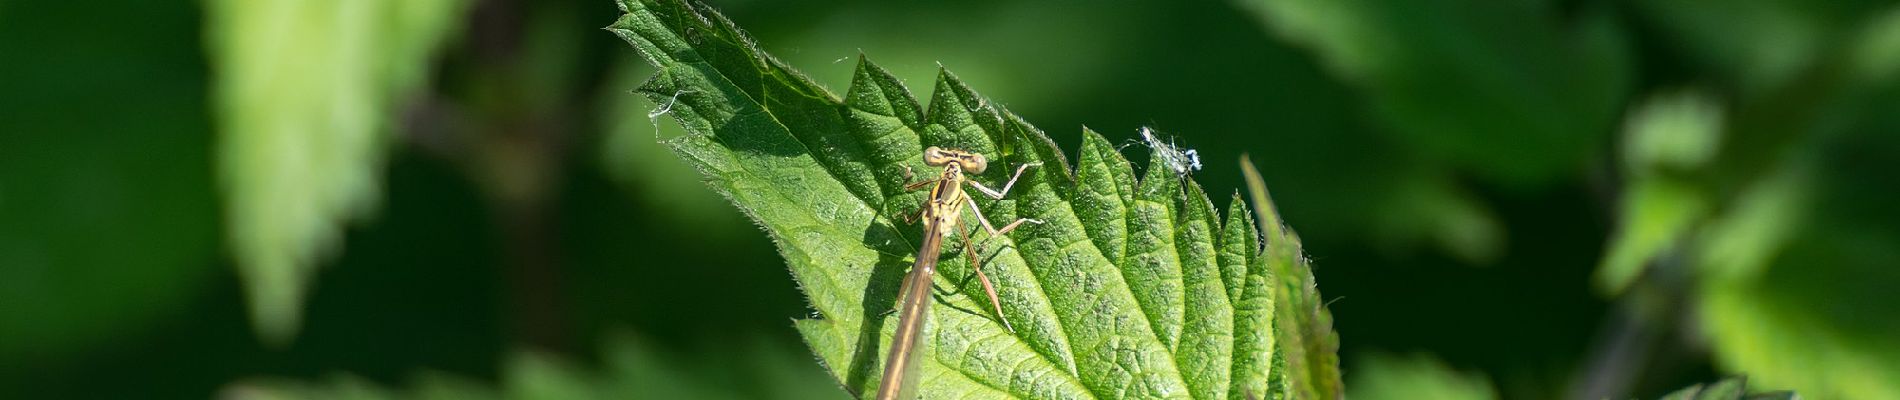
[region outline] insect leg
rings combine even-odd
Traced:
[[[1000,306],[1000,302],[992,283],[982,271],[981,262],[974,250],[975,244],[970,241],[969,229],[965,228],[962,232],[964,243],[964,252],[980,282],[993,307],[997,320],[1003,323],[1009,332],[1014,333],[1013,327],[1004,316]]]

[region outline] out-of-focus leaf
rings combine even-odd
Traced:
[[[1486,265],[1501,255],[1506,239],[1503,224],[1479,199],[1449,179],[1423,171],[1394,172],[1406,177],[1388,188],[1393,194],[1382,197],[1384,204],[1368,212],[1376,215],[1379,221],[1371,235],[1388,249],[1396,249],[1419,243],[1435,245],[1447,253],[1473,265]]]
[[[1625,127],[1622,158],[1625,174],[1644,175],[1668,172],[1690,171],[1703,166],[1712,159],[1720,147],[1724,114],[1714,101],[1702,95],[1687,92],[1661,95],[1652,98],[1633,113]]]
[[[524,400],[553,400],[606,398],[608,394],[604,392],[602,387],[596,387],[587,372],[545,353],[529,351],[517,354],[509,363],[504,373],[502,390],[506,398]]]
[[[1853,45],[1851,57],[1852,69],[1857,80],[1869,85],[1882,85],[1892,82],[1900,68],[1900,7],[1893,7],[1882,12],[1872,18]]]
[[[1518,2],[1502,4],[1465,0],[1402,1],[1248,0],[1240,1],[1285,40],[1311,48],[1333,73],[1358,86],[1369,98],[1371,107],[1390,131],[1440,161],[1471,168],[1487,176],[1513,182],[1536,182],[1580,168],[1612,124],[1630,80],[1622,31],[1606,13],[1589,11],[1565,22],[1552,2]]]
[[[1730,378],[1711,384],[1698,384],[1672,392],[1660,398],[1660,400],[1792,400],[1798,398],[1793,392],[1786,391],[1757,393],[1752,395],[1748,394],[1748,387],[1746,378]]]
[[[1733,200],[1729,210],[1713,220],[1701,231],[1703,235],[1699,260],[1705,279],[1740,280],[1754,279],[1774,258],[1789,239],[1799,233],[1804,217],[1804,210],[1811,205],[1809,195],[1814,188],[1810,181],[1812,172],[1798,165],[1778,169],[1771,175],[1751,184]]]
[[[1892,260],[1900,259],[1900,232],[1893,228],[1888,204],[1864,200],[1866,187],[1890,184],[1890,175],[1863,170],[1889,171],[1896,167],[1890,159],[1868,161],[1849,156],[1818,157],[1817,149],[1852,154],[1861,150],[1841,147],[1879,146],[1879,140],[1856,139],[1832,146],[1803,145],[1760,179],[1742,187],[1735,202],[1703,229],[1700,239],[1684,249],[1702,255],[1697,292],[1697,314],[1718,366],[1727,371],[1747,375],[1762,386],[1792,389],[1810,398],[1900,398],[1900,344],[1891,339],[1900,333],[1900,321],[1885,316],[1900,315],[1900,302],[1892,302],[1892,288],[1900,282],[1900,269],[1893,268]]]
[[[359,377],[348,375],[338,375],[325,382],[316,384],[284,380],[270,379],[257,380],[229,385],[221,390],[218,397],[225,400],[286,400],[309,399],[370,400],[385,400],[398,398],[398,396]]]
[[[1688,183],[1664,178],[1637,179],[1622,195],[1619,223],[1596,275],[1598,289],[1610,294],[1621,293],[1641,274],[1649,263],[1665,252],[1681,244],[1681,240],[1709,213],[1705,197]]]
[[[411,395],[404,397],[422,400],[472,400],[493,399],[498,397],[483,384],[466,378],[444,373],[426,371],[419,374],[414,381]]]
[[[1005,201],[983,200],[986,217],[1001,222],[1028,215],[1047,221],[992,240],[983,268],[999,289],[1004,317],[1017,328],[1012,333],[984,310],[965,258],[945,257],[937,286],[957,288],[959,294],[938,296],[923,343],[921,394],[925,397],[1129,398],[1246,397],[1338,398],[1335,340],[1296,238],[1271,217],[1264,254],[1241,201],[1234,204],[1224,223],[1198,185],[1167,168],[1149,168],[1140,180],[1109,140],[1085,131],[1079,165],[1074,169],[1046,135],[943,72],[927,109],[888,73],[861,57],[851,88],[842,99],[762,51],[719,13],[681,1],[620,1],[626,15],[610,27],[660,71],[639,90],[653,101],[674,103],[670,113],[687,131],[663,142],[707,175],[713,188],[733,201],[773,237],[820,317],[796,323],[809,345],[848,391],[863,393],[877,386],[881,354],[896,318],[890,310],[917,233],[892,221],[921,202],[921,194],[903,190],[907,169],[930,171],[919,157],[924,146],[954,147],[990,155],[993,167],[973,179],[1000,183],[1017,165],[1040,163]],[[1274,372],[1283,365],[1295,369],[1310,365],[1317,373]],[[1282,273],[1301,274],[1288,282],[1275,279]],[[1300,331],[1275,330],[1283,323]],[[1305,346],[1292,353],[1287,342]],[[1297,362],[1278,354],[1300,354]]]
[[[343,221],[370,213],[376,200],[383,146],[402,97],[422,85],[432,49],[448,35],[464,4],[459,0],[373,1],[217,0],[207,3],[208,36],[215,81],[219,169],[224,189],[229,240],[246,288],[254,328],[266,343],[283,344],[295,336],[307,282],[322,253],[337,245]]]
[[[406,387],[385,387],[346,373],[322,381],[308,382],[270,378],[234,382],[221,390],[220,398],[229,400],[376,399],[467,400],[494,399],[538,400],[641,399],[767,399],[800,400],[844,399],[845,393],[819,375],[807,376],[787,371],[810,371],[801,367],[810,361],[802,356],[788,356],[796,350],[763,342],[742,343],[729,357],[701,359],[670,359],[632,336],[619,335],[608,340],[599,369],[586,367],[552,355],[529,351],[519,352],[504,365],[499,385],[482,384],[458,376],[424,371]]]
[[[1499,398],[1495,388],[1485,375],[1459,371],[1429,355],[1398,356],[1375,353],[1361,356],[1349,383],[1349,398],[1360,400],[1392,400],[1415,399],[1459,400],[1486,400]]]
[[[1630,285],[1652,261],[1670,249],[1685,245],[1684,240],[1710,213],[1710,201],[1702,190],[1683,176],[1699,169],[1713,157],[1719,145],[1722,114],[1711,100],[1687,93],[1657,96],[1633,113],[1625,127],[1623,155],[1624,176],[1628,183],[1620,201],[1619,220],[1596,276],[1598,288],[1607,293],[1620,293]]]
[[[1892,286],[1900,277],[1889,262],[1900,258],[1900,251],[1891,246],[1897,239],[1888,234],[1850,230],[1796,241],[1765,272],[1750,280],[1716,279],[1704,283],[1699,313],[1719,365],[1730,371],[1743,372],[1767,386],[1792,389],[1812,398],[1878,399],[1900,397],[1900,344],[1892,339],[1900,330],[1900,322],[1884,316],[1900,315],[1900,303],[1892,302]]]
[[[1891,227],[1889,205],[1855,206],[1869,197],[1869,189],[1894,187],[1887,174],[1863,172],[1895,170],[1889,157],[1841,164],[1842,154],[1859,154],[1889,135],[1891,127],[1866,127],[1864,119],[1884,118],[1881,93],[1891,92],[1896,12],[1891,4],[1751,1],[1708,7],[1698,1],[1645,2],[1638,7],[1668,29],[1695,28],[1703,31],[1685,43],[1709,48],[1707,41],[1729,43],[1755,57],[1788,58],[1793,63],[1735,62],[1745,68],[1773,68],[1749,72],[1739,82],[1742,97],[1709,180],[1696,182],[1709,200],[1709,215],[1685,242],[1671,245],[1691,263],[1699,279],[1694,288],[1696,313],[1718,366],[1771,387],[1790,388],[1812,398],[1900,398],[1900,348],[1890,339],[1900,333],[1900,324],[1885,316],[1900,315],[1900,303],[1892,302],[1891,288],[1900,282],[1891,265],[1900,236]],[[1871,181],[1828,185],[1827,178],[1878,176]],[[1837,149],[1822,145],[1849,138]],[[1800,34],[1778,34],[1796,28]]]

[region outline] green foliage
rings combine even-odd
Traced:
[[[302,381],[311,370],[352,375],[310,384],[235,386],[234,394],[268,396],[275,387],[313,397],[766,397],[788,393],[843,394],[807,354],[782,353],[769,370],[709,381],[703,354],[637,363],[648,383],[625,384],[612,349],[594,366],[535,353],[496,363],[511,341],[565,345],[615,323],[633,323],[673,348],[711,340],[707,332],[761,331],[791,346],[792,325],[772,321],[805,311],[781,268],[733,268],[782,262],[745,224],[759,221],[779,242],[818,314],[798,323],[840,380],[859,391],[875,382],[890,298],[918,232],[897,218],[915,210],[918,195],[894,190],[898,165],[917,166],[915,148],[932,144],[981,147],[1007,166],[1044,160],[1018,197],[986,204],[995,217],[1056,215],[1067,220],[986,242],[1012,312],[989,314],[954,240],[942,280],[932,369],[951,390],[1007,380],[988,395],[1041,389],[1093,395],[1110,386],[1204,397],[1325,397],[1336,390],[1335,338],[1299,246],[1330,254],[1329,295],[1349,294],[1349,347],[1415,347],[1485,368],[1508,398],[1555,398],[1569,376],[1597,392],[1654,391],[1664,378],[1701,374],[1705,362],[1763,387],[1797,389],[1811,398],[1900,398],[1900,324],[1899,213],[1892,205],[1900,180],[1900,8],[1888,1],[1684,0],[1484,3],[1466,0],[1263,0],[1075,5],[1032,1],[923,4],[732,2],[732,15],[771,40],[784,63],[766,58],[719,18],[680,11],[653,17],[679,29],[662,61],[676,61],[644,98],[625,93],[655,71],[594,27],[609,10],[601,0],[514,2],[462,16],[463,0],[310,2],[217,0],[97,5],[0,1],[0,77],[0,270],[0,398],[193,397],[260,369]],[[1100,135],[1057,135],[1072,164],[1031,127],[962,86],[968,81],[1047,128],[1084,122],[1110,133],[1146,123],[1178,132],[1212,161],[1252,151],[1304,236],[1296,241],[1264,198],[1219,212],[1202,189],[1237,186],[1243,171],[1212,167],[1191,182],[1130,163]],[[1357,396],[1454,397],[1486,392],[1480,378],[1420,360],[1373,358],[1350,364]],[[390,205],[380,205],[386,144],[417,146],[397,159]],[[466,23],[470,46],[438,64],[428,54]],[[725,206],[675,150],[707,171],[753,220]],[[1741,397],[1740,381],[1693,388],[1677,397]],[[378,212],[394,215],[357,228],[344,255],[331,260],[351,219]],[[1016,337],[985,323],[998,317],[1041,324]],[[250,335],[281,343],[306,324],[295,345],[260,353]],[[397,114],[424,128],[413,140],[396,139]],[[1613,329],[1587,329],[1606,304],[1614,301]],[[416,367],[471,372],[466,380],[443,374],[393,376]],[[920,103],[895,81],[938,87]],[[881,66],[848,62],[851,48],[878,55]],[[1150,365],[1120,381],[1101,369]],[[431,70],[450,71],[439,91],[425,87]],[[818,75],[836,98],[783,65]],[[1098,345],[1131,349],[1107,363]],[[240,287],[212,266],[239,267]],[[1077,316],[1078,304],[1115,311]],[[600,149],[605,163],[573,157]],[[1496,262],[1490,270],[1443,268]],[[1016,355],[1023,369],[996,367]]]
[[[1885,340],[1900,328],[1889,322],[1860,316],[1898,313],[1878,288],[1900,281],[1886,269],[1860,260],[1892,259],[1880,245],[1866,246],[1889,233],[1848,228],[1858,224],[1838,222],[1827,229],[1806,229],[1810,219],[1827,217],[1814,211],[1817,171],[1830,163],[1813,157],[1823,139],[1810,139],[1768,168],[1764,174],[1741,184],[1726,201],[1717,202],[1716,189],[1707,182],[1707,161],[1716,156],[1723,117],[1703,98],[1672,96],[1659,98],[1633,115],[1624,149],[1625,173],[1629,178],[1618,228],[1598,275],[1600,288],[1615,294],[1627,290],[1645,270],[1696,277],[1694,304],[1719,364],[1732,371],[1743,372],[1770,386],[1790,388],[1817,398],[1884,398],[1900,395],[1900,351]]]
[[[1791,400],[1799,398],[1794,393],[1785,391],[1749,394],[1746,378],[1738,378],[1727,379],[1708,385],[1699,384],[1673,392],[1662,397],[1661,400]]]
[[[1857,39],[1850,46],[1849,54],[1851,74],[1856,81],[1878,84],[1892,81],[1900,68],[1900,9],[1889,9],[1875,16],[1858,35]]]
[[[1700,322],[1709,335],[1717,364],[1730,370],[1747,371],[1754,380],[1770,387],[1791,388],[1809,398],[1888,398],[1900,395],[1900,347],[1892,339],[1900,329],[1900,322],[1874,317],[1900,314],[1900,304],[1891,301],[1891,288],[1900,278],[1888,260],[1900,259],[1900,253],[1890,246],[1894,233],[1852,226],[1838,233],[1809,228],[1797,230],[1811,236],[1772,245],[1781,253],[1765,269],[1750,276],[1709,276],[1701,287]]]
[[[1284,362],[1286,366],[1274,374],[1287,375],[1283,383],[1288,398],[1306,399],[1325,398],[1338,398],[1344,394],[1338,366],[1338,335],[1332,329],[1331,315],[1322,302],[1307,258],[1296,235],[1285,224],[1271,201],[1263,181],[1250,160],[1243,155],[1241,164],[1251,200],[1260,207],[1260,212],[1256,214],[1267,242],[1266,249],[1252,262],[1266,265],[1268,279],[1276,282],[1268,290],[1272,296],[1274,327],[1278,362]],[[1242,209],[1229,214],[1239,214],[1247,211]]]
[[[1438,359],[1425,355],[1400,356],[1377,353],[1359,356],[1350,381],[1350,398],[1360,400],[1392,400],[1415,399],[1460,400],[1491,400],[1500,398],[1489,379],[1483,375],[1458,371]]]
[[[1044,133],[977,94],[949,72],[941,73],[927,109],[887,72],[861,57],[851,87],[841,99],[761,50],[718,13],[681,1],[621,1],[626,14],[610,28],[660,70],[638,90],[667,110],[687,131],[663,143],[706,174],[709,184],[767,229],[819,317],[796,322],[803,337],[847,390],[863,394],[877,385],[882,349],[897,316],[889,314],[918,229],[893,222],[921,202],[921,194],[903,190],[906,168],[929,172],[918,156],[925,146],[959,147],[991,156],[993,168],[975,179],[998,183],[1018,165],[1040,162],[1003,201],[981,201],[991,220],[1033,217],[1048,221],[990,241],[981,255],[1015,334],[987,314],[963,257],[946,260],[938,277],[939,296],[925,350],[920,391],[925,397],[1114,398],[1338,398],[1336,342],[1296,237],[1271,212],[1260,215],[1266,241],[1264,252],[1244,201],[1233,201],[1224,222],[1200,186],[1166,168],[1149,167],[1141,180],[1108,139],[1087,131],[1075,169]],[[1272,210],[1260,188],[1255,203]]]
[[[596,369],[548,354],[529,351],[518,352],[503,365],[501,377],[493,385],[447,373],[425,372],[414,375],[403,387],[387,387],[353,375],[344,374],[309,382],[281,379],[253,379],[225,385],[222,398],[237,400],[279,400],[312,399],[365,400],[404,399],[428,400],[497,399],[532,400],[569,400],[641,398],[660,399],[732,399],[739,398],[793,400],[840,399],[838,389],[820,376],[806,376],[798,365],[810,361],[792,349],[763,342],[738,343],[730,356],[694,362],[672,358],[642,341],[622,335],[609,340]],[[722,380],[742,380],[758,382],[771,390],[764,393],[740,392]],[[701,370],[719,371],[715,373],[696,373]]]
[[[1633,112],[1625,128],[1623,170],[1629,182],[1621,204],[1620,220],[1597,276],[1598,287],[1608,293],[1620,293],[1630,285],[1650,263],[1686,239],[1698,221],[1707,216],[1710,201],[1687,175],[1704,168],[1718,148],[1723,114],[1708,98],[1693,94],[1678,94],[1657,97]]]
[[[422,84],[434,49],[451,31],[464,3],[459,0],[383,1],[355,0],[310,2],[287,1],[218,0],[207,3],[211,56],[219,81],[215,83],[219,170],[225,192],[229,240],[248,294],[253,325],[263,341],[279,344],[289,341],[297,330],[305,291],[320,255],[338,245],[342,222],[371,212],[377,199],[383,147],[401,96]]]
[[[1862,120],[1879,113],[1882,96],[1897,89],[1888,75],[1874,70],[1891,67],[1900,42],[1890,38],[1898,8],[1874,14],[1856,28],[1812,24],[1825,16],[1790,12],[1771,0],[1708,14],[1682,12],[1677,1],[1645,4],[1650,13],[1676,21],[1682,40],[1726,43],[1698,47],[1719,50],[1699,56],[1759,60],[1729,72],[1743,89],[1728,111],[1715,106],[1716,101],[1701,95],[1661,95],[1633,113],[1623,145],[1624,187],[1618,227],[1598,276],[1600,288],[1615,294],[1630,289],[1644,271],[1690,278],[1691,305],[1719,366],[1772,387],[1793,389],[1813,398],[1900,398],[1900,350],[1889,341],[1900,325],[1871,315],[1900,315],[1884,289],[1900,282],[1883,260],[1892,260],[1892,228],[1863,221],[1889,215],[1884,206],[1852,207],[1852,195],[1880,179],[1825,182],[1822,177],[1858,177],[1866,170],[1890,168],[1823,156],[1832,153],[1854,153],[1841,147],[1884,144],[1843,134]],[[1731,35],[1695,34],[1700,24],[1738,17],[1735,12],[1763,17],[1747,35],[1771,31],[1790,32],[1773,39],[1790,43],[1784,47],[1728,40]],[[1812,64],[1816,57],[1842,65]]]

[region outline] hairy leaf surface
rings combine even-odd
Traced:
[[[923,398],[1284,398],[1337,398],[1339,384],[1331,333],[1296,238],[1273,217],[1271,229],[1256,230],[1246,203],[1235,200],[1223,218],[1200,186],[1167,168],[1148,168],[1139,181],[1131,163],[1105,137],[1085,130],[1076,165],[1040,130],[978,94],[949,72],[940,73],[928,103],[921,102],[890,73],[861,57],[851,87],[839,97],[764,52],[727,19],[703,6],[679,1],[619,1],[626,14],[610,28],[660,71],[638,89],[684,127],[687,133],[663,142],[706,175],[707,182],[762,226],[778,247],[816,313],[795,323],[809,345],[848,392],[861,394],[875,389],[896,316],[891,312],[922,229],[902,221],[922,204],[922,193],[903,190],[906,183],[935,172],[919,158],[925,146],[958,148],[986,154],[992,167],[973,179],[996,187],[1020,165],[1037,163],[1002,201],[977,196],[985,217],[997,224],[1028,216],[1047,222],[991,238],[964,214],[985,273],[994,281],[1011,333],[990,309],[962,251],[967,242],[951,238],[936,278],[935,306],[923,344],[920,391]],[[1301,351],[1287,352],[1282,343],[1302,343]],[[1308,367],[1314,370],[1294,373],[1279,369]],[[1280,281],[1291,270],[1299,279]]]

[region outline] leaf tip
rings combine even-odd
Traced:
[[[1287,233],[1284,224],[1272,200],[1261,175],[1252,162],[1249,154],[1243,153],[1240,157],[1240,162],[1244,179],[1251,199],[1254,204],[1253,209],[1259,225],[1258,229],[1270,238],[1276,238]]]

